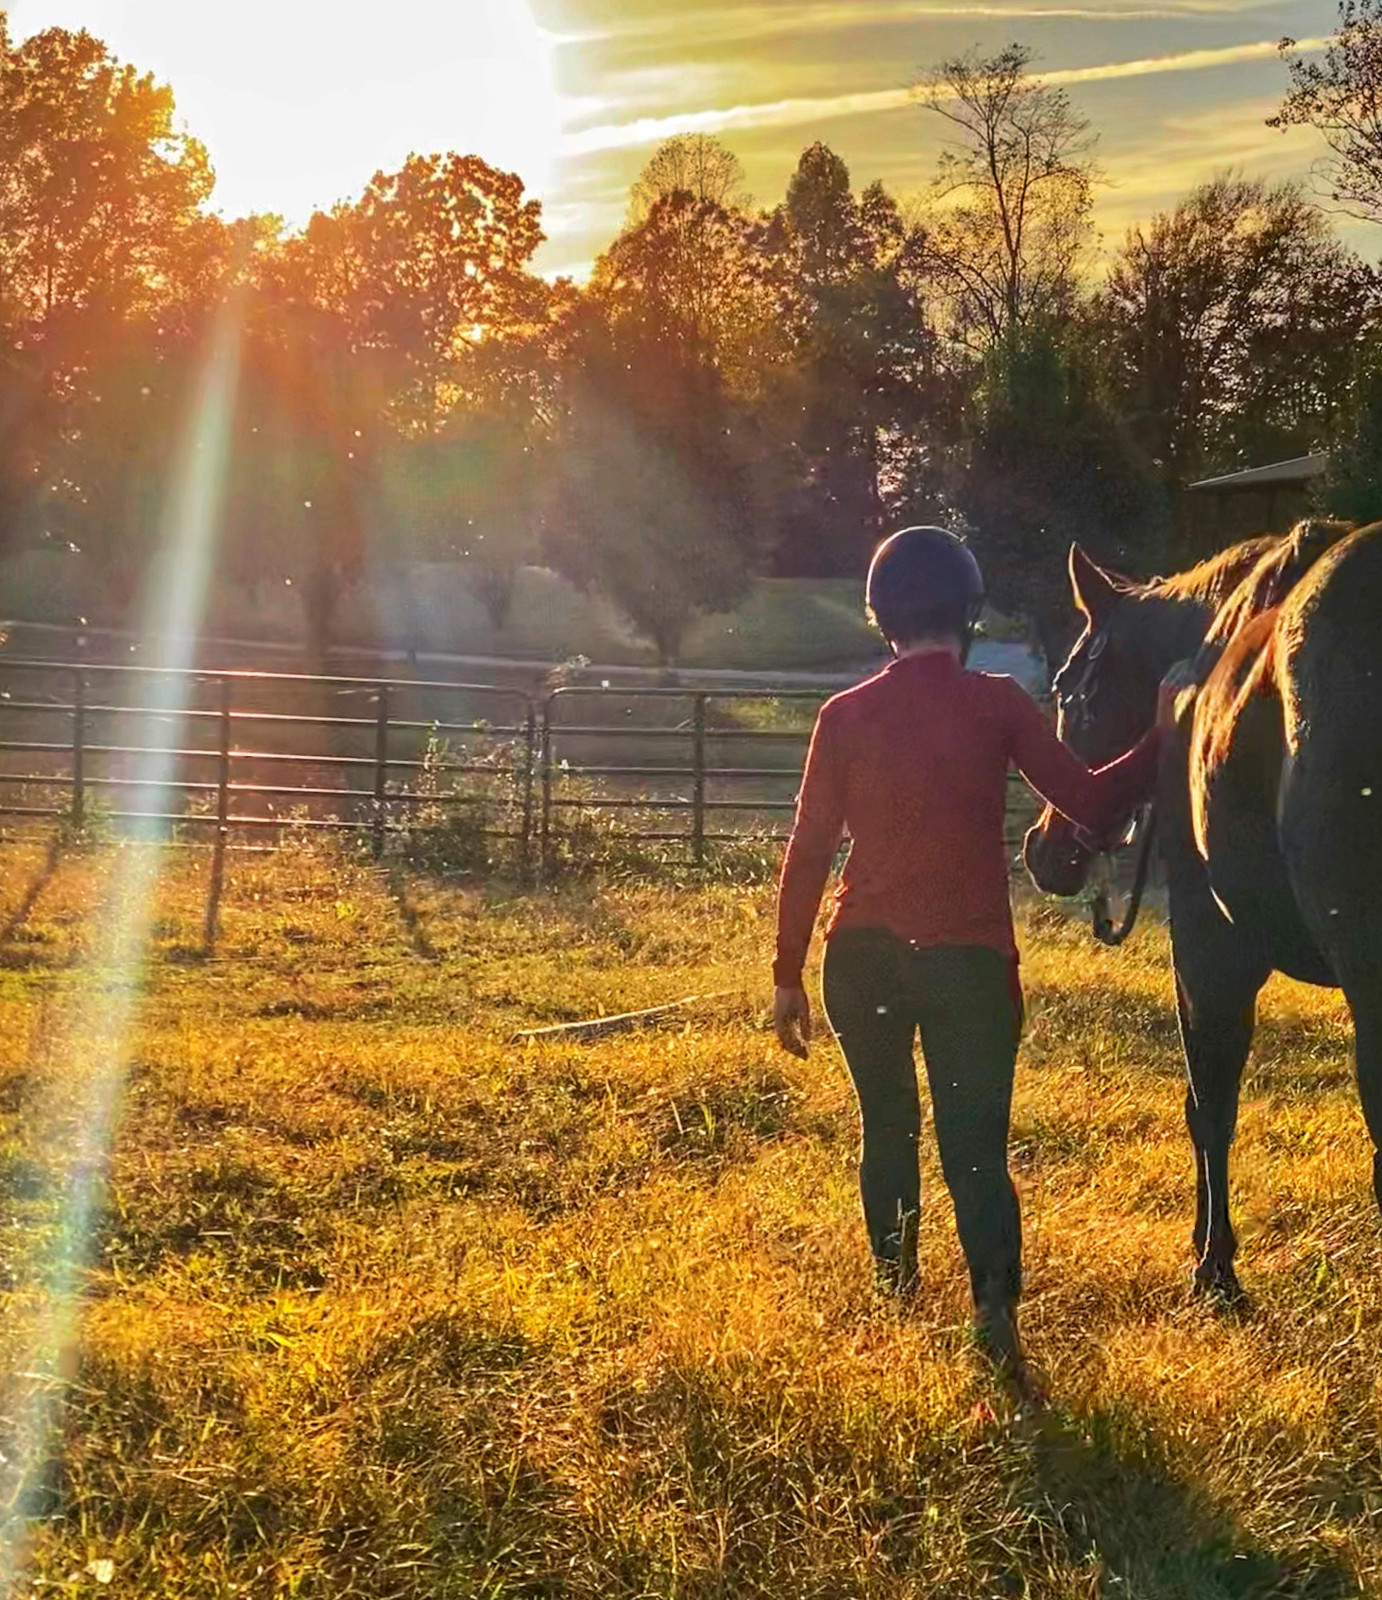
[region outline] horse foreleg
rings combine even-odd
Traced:
[[[1198,1290],[1232,1299],[1241,1292],[1233,1266],[1237,1243],[1232,1225],[1229,1195],[1229,1152],[1235,1134],[1241,1077],[1253,1036],[1256,994],[1264,978],[1242,966],[1236,973],[1230,965],[1204,965],[1204,982],[1189,981],[1178,958],[1176,976],[1178,1011],[1187,1067],[1186,1119],[1196,1158],[1197,1202],[1194,1242],[1198,1260],[1193,1279]]]

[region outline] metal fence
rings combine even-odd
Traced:
[[[264,847],[285,829],[358,835],[378,860],[399,837],[413,850],[462,837],[508,856],[504,864],[524,878],[542,878],[602,848],[652,846],[700,867],[729,844],[784,839],[813,717],[824,692],[567,686],[541,694],[489,684],[188,669],[0,658],[0,817],[54,819],[81,827],[96,815],[109,827],[211,846],[206,937],[214,942],[228,852]]]

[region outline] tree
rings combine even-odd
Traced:
[[[1063,91],[1030,79],[1031,51],[1013,44],[990,58],[974,52],[941,63],[914,86],[921,104],[949,122],[952,132],[940,160],[927,221],[927,265],[949,291],[953,336],[979,349],[1019,324],[1066,314],[1074,302],[1081,256],[1091,235],[1094,135]]]
[[[1378,277],[1339,243],[1316,208],[1290,183],[1270,185],[1227,174],[1195,190],[1170,213],[1130,232],[1094,308],[1104,364],[1133,431],[1168,483],[1177,488],[1205,473],[1305,451],[1324,440],[1346,401],[1357,341],[1376,316]]]
[[[0,312],[5,344],[5,396],[0,412],[0,546],[33,540],[77,546],[93,593],[116,594],[133,583],[153,532],[148,517],[134,516],[135,505],[158,497],[161,479],[135,484],[130,474],[153,472],[161,457],[158,439],[132,437],[133,418],[158,411],[145,400],[177,388],[186,350],[225,275],[232,231],[205,210],[213,180],[203,147],[175,125],[172,91],[114,59],[90,34],[52,28],[14,44],[0,12]],[[174,421],[159,410],[153,433]]]
[[[301,604],[309,656],[323,664],[334,641],[339,604],[365,567],[368,505],[385,434],[377,419],[373,372],[352,358],[346,332],[333,317],[309,307],[263,299],[253,309],[246,334],[234,428],[222,572],[251,588],[263,582],[290,585]]]
[[[336,317],[346,331],[351,358],[379,367],[393,423],[404,431],[437,427],[453,400],[457,368],[474,342],[523,325],[542,314],[544,287],[528,267],[542,239],[540,202],[525,198],[521,180],[472,155],[410,156],[398,172],[375,174],[360,199],[312,216],[303,233],[285,242],[280,268],[282,296]]]
[[[867,248],[860,206],[853,193],[847,164],[825,144],[817,142],[803,152],[789,183],[781,217],[795,246],[796,268],[803,286],[817,293],[854,275]]]
[[[742,411],[731,403],[714,368],[630,322],[611,324],[591,305],[574,320],[560,389],[559,412],[548,456],[550,501],[546,517],[547,549],[553,564],[581,588],[596,588],[614,601],[654,646],[662,663],[675,660],[690,620],[699,612],[725,610],[743,594],[755,565],[761,533],[752,466],[757,449]]]
[[[1047,662],[1055,668],[1069,642],[1070,603],[1062,559],[1072,539],[1125,570],[1151,570],[1159,563],[1167,521],[1165,496],[1099,392],[1096,369],[1086,353],[1049,325],[1011,329],[988,353],[978,394],[970,459],[958,498],[995,603],[1002,609],[1031,616]]]
[[[536,452],[530,428],[517,414],[478,414],[457,411],[440,434],[395,440],[381,459],[375,491],[377,525],[404,534],[409,552],[427,559],[461,563],[469,586],[484,606],[493,629],[502,631],[509,617],[519,567],[537,556],[540,509],[535,470]]]
[[[760,241],[774,298],[771,324],[780,343],[763,375],[761,409],[777,467],[774,525],[774,569],[783,575],[860,575],[890,515],[924,498],[925,460],[952,397],[913,266],[914,240],[891,197],[877,184],[855,197],[846,164],[823,144],[805,150],[789,185],[785,202],[771,217]]]
[[[1286,38],[1281,45],[1293,85],[1279,112],[1267,121],[1270,127],[1310,126],[1322,133],[1330,152],[1325,167],[1331,198],[1345,210],[1371,221],[1382,222],[1382,0],[1340,0],[1339,26],[1320,59],[1294,54],[1295,42]]]
[[[744,174],[739,158],[720,141],[703,133],[673,136],[658,147],[631,188],[628,223],[634,226],[644,221],[658,202],[678,194],[729,211],[746,211],[752,203],[744,187]]]
[[[202,211],[214,181],[203,146],[175,126],[172,90],[111,57],[104,46],[87,33],[51,28],[16,45],[9,42],[0,16],[0,282],[8,309],[34,337],[47,337],[82,313],[100,313],[107,319],[162,309],[197,277],[218,225]]]
[[[762,364],[755,347],[770,334],[771,307],[766,296],[753,225],[747,217],[716,202],[680,190],[658,199],[642,222],[625,229],[596,263],[588,291],[613,321],[640,330],[640,337],[660,342],[687,364],[713,364],[730,386],[741,392],[752,387]]]
[[[1362,524],[1382,519],[1382,365],[1373,365],[1360,381],[1355,408],[1349,425],[1331,451],[1330,468],[1319,496],[1321,507],[1326,513]]]
[[[79,585],[93,614],[117,626],[124,622],[156,551],[163,499],[172,478],[175,450],[195,395],[197,360],[205,341],[198,335],[170,342],[144,322],[118,324],[88,357],[80,383],[66,396],[43,449],[43,492],[36,503],[33,536],[41,548],[67,549],[78,565]]]
[[[302,599],[310,649],[323,657],[332,641],[339,602],[365,568],[371,537],[390,552],[448,553],[473,523],[477,502],[476,459],[460,421],[496,399],[516,373],[497,354],[522,345],[549,321],[552,292],[528,267],[542,236],[538,202],[525,198],[521,181],[474,156],[411,156],[397,173],[375,175],[359,200],[315,215],[301,233],[270,243],[259,264],[237,441],[231,511],[234,570],[246,581],[265,575],[290,583]],[[474,568],[488,606],[504,611],[513,565]],[[484,548],[508,543],[495,523]],[[520,382],[503,404],[521,406],[525,393]]]

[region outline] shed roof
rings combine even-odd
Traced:
[[[1324,475],[1329,465],[1329,456],[1323,453],[1315,453],[1271,464],[1245,469],[1195,482],[1188,486],[1191,491],[1229,491],[1302,485]]]

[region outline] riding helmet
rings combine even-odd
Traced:
[[[895,643],[955,629],[967,647],[985,598],[984,579],[974,555],[957,536],[937,526],[908,527],[888,537],[876,550],[869,569],[866,592],[869,614],[887,639]]]

